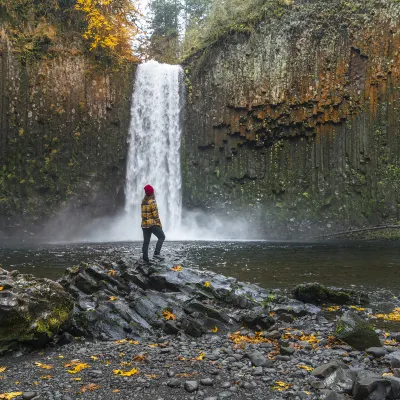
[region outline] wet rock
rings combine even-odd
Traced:
[[[73,307],[73,301],[71,296],[63,289],[61,285],[48,279],[36,278],[31,275],[15,274],[0,274],[0,285],[3,289],[0,292],[0,353],[8,349],[15,347],[18,343],[24,342],[36,347],[40,347],[46,344],[49,340],[61,327],[67,323],[72,313]]]
[[[168,320],[170,321],[166,321],[163,328],[164,332],[168,334],[177,334],[179,331],[179,327],[178,329],[176,321],[174,321]]]
[[[57,342],[58,345],[63,346],[71,343],[75,341],[75,337],[69,333],[68,332],[64,332],[59,338]]]
[[[251,360],[252,364],[256,367],[263,366],[267,364],[267,360],[264,355],[261,352],[257,351],[253,351],[255,352],[248,353],[246,354],[249,359]]]
[[[382,357],[386,355],[386,349],[382,347],[371,347],[365,350],[369,354],[370,354],[376,358],[378,357]]]
[[[385,399],[390,390],[391,385],[389,380],[385,379],[378,375],[370,371],[360,371],[355,382],[352,393],[355,400],[373,399],[377,400],[380,399]]]
[[[275,319],[265,314],[264,314],[255,313],[246,315],[242,318],[242,322],[249,328],[257,330],[266,330],[275,325]]]
[[[400,351],[395,351],[387,356],[387,357],[390,362],[392,368],[400,368]]]
[[[314,387],[321,388],[327,388],[336,391],[340,392],[351,393],[356,378],[356,374],[352,371],[349,370],[347,365],[339,361],[333,361],[326,364],[321,365],[314,370],[311,375],[321,380],[321,384],[314,385]]]
[[[294,295],[296,299],[305,303],[309,303],[317,305],[327,303],[340,305],[363,304],[368,304],[368,295],[358,291],[353,291],[322,285],[318,283],[299,284],[294,290]]]
[[[199,383],[196,381],[186,381],[184,385],[185,390],[190,393],[192,393],[198,390],[199,386]]]
[[[392,376],[387,376],[389,377],[385,377],[390,383],[391,386],[389,394],[389,398],[394,399],[400,399],[400,378]]]
[[[179,388],[181,385],[182,384],[180,380],[175,378],[168,381],[167,385],[172,388]]]
[[[378,334],[376,333],[371,325],[357,314],[351,311],[346,311],[336,324],[335,336],[358,350],[364,350],[370,347],[380,347],[381,343]]]
[[[37,395],[37,393],[35,392],[23,392],[22,397],[25,400],[30,400],[36,397]]]
[[[289,356],[294,354],[296,351],[296,349],[295,348],[291,346],[287,347],[282,347],[281,345],[280,350],[280,354],[285,356],[285,355]]]
[[[214,383],[212,379],[210,378],[205,378],[200,380],[200,384],[203,386],[213,386]]]
[[[347,398],[344,394],[335,392],[333,391],[329,391],[324,398],[324,400],[346,400]]]

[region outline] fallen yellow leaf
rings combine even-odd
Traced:
[[[129,367],[133,364],[130,362],[122,362],[119,364],[123,367]]]
[[[1,292],[4,288],[4,286],[0,286],[0,290]],[[0,396],[0,398],[1,398],[1,397]]]
[[[111,391],[114,393],[118,393],[121,391],[117,389],[115,389]]]
[[[115,276],[117,273],[117,271],[112,269],[113,270],[109,270],[108,273],[109,276]]]
[[[33,383],[35,386],[39,385],[39,382],[38,381],[34,381]]]
[[[66,371],[71,374],[75,374],[79,372],[84,369],[90,368],[90,365],[86,364],[87,363],[82,363],[78,360],[74,360],[69,363],[65,364],[64,367],[68,368],[72,367],[73,368]]]
[[[117,297],[113,296],[110,296],[109,299],[109,301],[113,301],[117,300]]]
[[[8,367],[0,367],[0,373],[5,372],[7,368]]]
[[[137,362],[141,362],[145,361],[145,357],[146,359],[145,355],[141,354],[134,356],[132,360],[133,361]]]
[[[203,359],[206,354],[203,352],[199,353],[201,354],[195,359],[199,361],[203,360]]]
[[[173,271],[177,272],[182,271],[182,267],[179,265],[175,265],[170,269]]]
[[[116,375],[120,376],[129,377],[133,375],[138,374],[140,371],[135,368],[131,369],[133,370],[127,371],[117,370],[113,370],[113,373]]]
[[[164,310],[162,314],[165,320],[176,320],[176,315],[175,315],[169,311],[168,310]]]
[[[123,339],[122,340],[118,340],[114,342],[114,343],[118,345],[121,344],[127,343],[135,345],[138,345],[139,343],[139,342],[135,340],[131,340]]]
[[[309,366],[303,365],[298,365],[298,368],[304,369],[304,370],[308,371],[312,371],[315,369]]]
[[[4,399],[9,400],[14,399],[14,398],[19,396],[22,395],[23,392],[8,392],[10,393],[6,393],[0,394],[0,399]]]
[[[206,281],[204,284],[205,287],[210,287],[210,285],[211,285],[209,281]]]
[[[54,366],[50,365],[43,364],[39,362],[35,362],[34,365],[43,369],[52,369],[53,367]]]
[[[88,391],[93,391],[98,389],[102,387],[96,384],[91,383],[87,385],[82,387],[80,390],[80,392],[84,393]]]
[[[154,379],[158,377],[158,375],[152,374],[145,374],[145,377],[149,379]]]
[[[58,356],[59,359],[63,359],[65,357],[61,355]]]
[[[73,381],[80,381],[83,379],[80,377],[76,377],[71,379]]]
[[[90,358],[95,361],[98,360],[98,357],[95,356],[91,356]]]
[[[52,376],[50,375],[46,375],[44,376],[40,376],[40,379],[44,380],[48,380],[52,378]]]
[[[218,327],[216,326],[214,326],[211,330],[212,333],[217,333],[218,331]]]

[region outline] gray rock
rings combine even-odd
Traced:
[[[257,351],[253,351],[255,352],[245,354],[247,355],[247,356],[251,361],[253,365],[257,367],[259,366],[263,366],[267,364],[267,360],[264,355],[261,352]]]
[[[294,347],[290,346],[288,347],[281,347],[280,350],[280,354],[283,355],[289,355],[289,356],[294,354],[296,351],[296,349]]]
[[[214,383],[212,379],[210,378],[205,378],[200,380],[200,384],[203,386],[213,386]]]
[[[333,391],[329,391],[324,398],[324,400],[346,400],[347,398],[346,396],[340,393],[335,392]]]
[[[346,364],[342,363],[339,361],[335,361],[324,364],[323,364],[316,368],[312,371],[311,375],[321,379],[325,379],[333,373],[339,368],[346,369],[348,368]]]
[[[387,353],[385,348],[381,347],[371,347],[367,349],[366,350],[367,353],[372,355],[376,358],[379,357],[383,357]]]
[[[263,374],[263,369],[260,365],[259,367],[254,368],[252,372],[252,375],[255,376],[262,376]]]
[[[390,362],[392,368],[400,368],[400,351],[396,351],[388,355],[388,358]]]
[[[190,393],[192,393],[198,390],[199,386],[199,383],[196,381],[186,381],[184,385],[185,390]]]
[[[380,347],[381,345],[379,337],[371,325],[357,314],[351,311],[347,311],[339,320],[336,325],[335,336],[358,350],[364,350],[370,347]]]
[[[279,361],[290,361],[291,359],[291,357],[286,355],[278,355],[277,357],[276,355],[276,360]]]
[[[234,396],[234,393],[229,391],[223,391],[218,394],[218,398],[220,399],[224,399],[229,398]]]
[[[35,392],[23,392],[22,397],[25,400],[30,400],[37,396],[37,393]]]
[[[172,388],[177,388],[181,386],[181,381],[178,379],[175,378],[168,381],[167,385]]]
[[[389,397],[392,399],[400,399],[400,378],[392,376],[385,377],[389,382],[390,380],[391,388],[389,393]]]
[[[393,372],[394,376],[400,378],[400,368],[393,368]]]
[[[391,386],[390,381],[370,371],[360,371],[357,376],[356,382],[355,382],[352,393],[355,400],[374,399],[374,400],[385,399],[390,390]]]

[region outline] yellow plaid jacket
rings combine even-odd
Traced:
[[[151,199],[147,200],[143,200],[141,205],[142,221],[141,227],[144,228],[149,228],[156,225],[156,226],[160,226],[162,229],[162,225],[159,217],[157,204],[155,200],[154,199]]]

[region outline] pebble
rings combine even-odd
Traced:
[[[214,383],[212,379],[210,378],[205,378],[200,380],[200,384],[204,386],[213,386]]]
[[[23,392],[22,397],[25,400],[30,400],[37,396],[37,393],[35,392]]]
[[[190,393],[192,393],[198,390],[199,386],[199,383],[196,381],[186,381],[184,385],[185,390],[189,392]]]
[[[167,384],[168,386],[173,388],[177,388],[181,386],[181,381],[178,379],[171,379]]]

